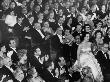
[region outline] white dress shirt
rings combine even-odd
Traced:
[[[38,31],[42,38],[46,38],[45,37],[41,31],[42,30],[39,30],[35,29]]]
[[[62,35],[59,35],[57,34],[59,38],[61,43],[63,43],[63,40],[62,37],[63,39]]]

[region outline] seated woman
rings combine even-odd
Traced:
[[[45,82],[38,74],[38,73],[34,67],[31,67],[28,71],[28,82]]]
[[[21,49],[20,51],[19,49],[17,54],[19,59],[18,66],[19,67],[20,67],[26,75],[28,67],[27,58],[27,50],[25,49]]]
[[[91,70],[92,75],[93,73],[93,77],[96,82],[103,82],[103,77],[102,73],[101,68],[97,60],[93,54],[91,48],[91,43],[89,42],[90,34],[88,33],[87,32],[84,36],[84,40],[82,42],[79,46],[77,52],[77,64],[79,67],[81,71],[84,67],[89,67]]]
[[[28,82],[26,80],[22,69],[18,67],[15,71],[14,74],[15,78],[14,82]]]
[[[0,56],[1,58],[5,58],[6,56],[5,52],[6,54],[6,47],[4,43],[1,43],[0,46]]]

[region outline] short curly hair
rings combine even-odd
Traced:
[[[26,53],[27,55],[27,50],[25,49],[20,49],[22,50],[18,50],[17,53],[18,58],[21,59]]]

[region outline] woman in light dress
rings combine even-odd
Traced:
[[[33,67],[29,69],[28,74],[28,82],[45,82],[39,75],[35,68],[36,67]]]
[[[79,46],[77,52],[77,64],[80,68],[80,70],[84,68],[85,67],[89,67],[91,70],[93,77],[96,82],[103,82],[103,77],[102,73],[101,68],[97,60],[93,54],[92,52],[91,45],[93,43],[89,42],[90,36],[90,34],[89,33],[85,33],[84,38],[82,42]]]

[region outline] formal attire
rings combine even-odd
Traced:
[[[8,51],[7,55],[10,59],[11,58],[13,65],[12,63],[12,67],[15,71],[16,67],[17,63],[18,64],[19,59],[17,55],[17,51],[16,48],[11,48],[11,47],[7,49]]]
[[[39,57],[38,57],[31,55],[30,54],[29,61],[32,67],[33,65],[35,67],[37,72],[42,76],[43,72],[42,74],[44,66],[43,65],[39,60],[40,60]]]
[[[94,79],[99,82],[103,82],[103,77],[102,73],[101,68],[97,60],[93,54],[92,55],[91,48],[87,47],[89,48],[82,48],[80,53],[80,57],[79,58],[81,67],[84,68],[86,66],[90,67],[93,75]]]
[[[3,76],[4,75],[9,76],[13,81],[15,78],[13,74],[13,69],[7,66],[3,66],[2,69]]]
[[[63,48],[63,43],[62,45],[63,39],[62,41],[62,36],[58,35],[54,35],[51,39],[51,43],[52,49],[53,50],[57,52],[57,56],[62,55],[63,55],[63,50],[62,52]]]
[[[55,77],[54,77],[53,73],[52,73],[46,69],[44,69],[43,72],[43,79],[47,82],[59,82],[59,79]]]
[[[96,57],[96,58],[100,64],[102,68],[103,72],[108,71],[106,69],[108,68],[108,64],[109,56],[108,54],[103,52],[104,51],[98,51],[95,57]]]

